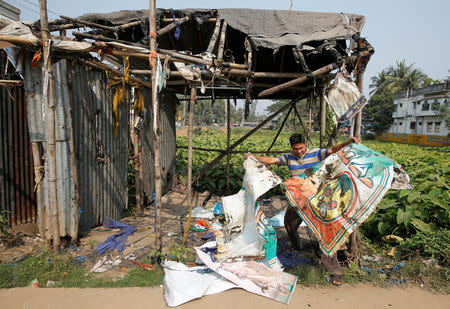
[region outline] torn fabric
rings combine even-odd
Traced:
[[[318,240],[321,250],[328,255],[335,253],[344,243],[352,232],[367,219],[370,214],[374,211],[381,200],[394,182],[396,188],[410,188],[409,177],[393,160],[360,144],[350,144],[337,153],[330,156],[314,167],[315,173],[310,177],[305,179],[294,177],[283,182],[288,200]]]
[[[243,181],[242,188],[236,195],[227,196],[222,198],[223,207],[226,218],[226,223],[221,230],[215,230],[216,239],[218,247],[218,253],[216,257],[220,262],[229,258],[245,256],[265,256],[271,266],[280,267],[276,254],[276,233],[256,201],[258,197],[282,182],[281,178],[274,173],[263,164],[250,155],[249,158],[243,163],[246,170]]]

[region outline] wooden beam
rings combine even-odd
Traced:
[[[224,49],[225,41],[227,26],[227,22],[228,21],[224,20],[222,26],[220,38],[218,50],[217,57],[218,60],[222,60],[223,59],[223,55]]]
[[[320,131],[319,129],[320,137],[320,148],[324,148],[325,146],[325,140],[326,120],[326,103],[324,97],[324,87],[322,86],[319,91],[320,97]]]
[[[95,23],[82,21],[78,19],[72,18],[65,16],[61,15],[60,17],[67,20],[77,24],[85,25],[92,28],[96,28],[104,30],[109,31],[116,33],[118,32],[118,29],[116,27],[112,27],[98,24]]]
[[[263,91],[259,93],[258,97],[265,97],[286,89],[287,89],[293,86],[302,84],[309,80],[307,75],[304,76],[279,85],[269,89]],[[311,74],[313,78],[317,78],[323,75],[328,73],[333,70],[339,68],[338,64],[340,64],[333,63],[312,72]]]
[[[212,55],[219,33],[221,21],[218,19],[217,18],[214,30],[212,35],[208,46],[206,52]]]
[[[42,72],[42,80],[48,82],[48,85],[44,85],[48,92],[47,119],[47,149],[49,158],[48,165],[48,169],[49,173],[48,177],[49,189],[50,219],[52,228],[53,244],[53,249],[55,253],[59,253],[60,241],[59,215],[57,189],[56,156],[55,133],[55,105],[53,83],[53,75],[50,48],[51,41],[50,32],[48,28],[47,5],[47,0],[39,0],[40,8],[40,22],[42,39],[44,63],[44,69]],[[48,73],[48,80],[44,77]],[[45,220],[45,218],[41,218],[41,220]]]
[[[182,244],[184,245],[189,231],[192,214],[193,199],[192,184],[192,179],[193,145],[193,129],[194,115],[196,95],[196,87],[194,82],[191,82],[191,91],[188,109],[189,109],[188,130],[188,164],[187,187],[188,201],[189,209],[189,213],[188,220],[182,240]]]
[[[353,136],[357,136],[357,137],[361,135],[362,115],[362,110],[358,112],[355,117],[355,125],[354,132]],[[363,90],[363,83],[364,71],[359,71],[357,77],[357,85],[360,91],[362,92]]]
[[[157,36],[161,36],[169,32],[175,28],[176,28],[177,24],[178,23],[172,23],[157,31]],[[180,25],[190,20],[190,17],[188,16],[186,16],[182,18],[178,21],[179,26]]]
[[[153,120],[154,140],[155,177],[155,190],[157,210],[157,225],[155,241],[155,247],[162,253],[162,219],[161,221],[162,213],[162,188],[161,165],[161,159],[160,114],[158,90],[156,83],[157,67],[156,62],[156,58],[153,58],[152,73],[151,77],[152,93]],[[149,26],[150,48],[150,53],[156,53],[157,46],[156,35],[157,28],[156,21],[156,0],[149,0]]]

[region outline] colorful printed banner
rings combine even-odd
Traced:
[[[282,183],[286,189],[286,195],[289,201],[318,240],[322,251],[328,255],[335,253],[343,244],[352,232],[368,218],[394,182],[396,189],[411,188],[408,175],[391,159],[360,144],[350,144],[339,152],[330,156],[314,168],[316,170],[312,176],[305,179],[294,177]]]

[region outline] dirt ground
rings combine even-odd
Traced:
[[[436,294],[413,287],[403,288],[381,288],[361,284],[356,286],[346,285],[339,287],[318,288],[297,286],[288,306],[273,300],[238,289],[229,290],[221,293],[202,297],[201,299],[194,300],[178,307],[183,309],[196,308],[215,308],[219,309],[242,308],[275,309],[280,308],[322,308],[345,309],[377,309],[381,308],[410,309],[422,309],[426,308],[441,309],[450,309],[450,296]],[[26,309],[30,308],[37,309],[54,309],[58,308],[71,309],[107,308],[112,309],[132,308],[136,309],[145,308],[168,308],[164,300],[162,288],[131,288],[109,289],[74,289],[61,288],[51,289],[16,288],[0,290],[1,307],[11,309]]]
[[[113,257],[119,257],[123,262],[112,269],[97,275],[103,277],[122,278],[125,274],[122,268],[137,267],[122,258],[133,253],[139,261],[148,257],[155,247],[155,215],[154,206],[150,205],[142,212],[118,221],[137,227],[137,231],[128,237],[124,251],[120,253],[115,250],[110,252]],[[163,237],[163,251],[168,252],[170,248],[179,246],[186,226],[189,209],[187,203],[186,189],[180,185],[163,197],[162,223]],[[37,224],[27,224],[12,228],[13,237],[0,239],[0,262],[5,264],[16,263],[36,253],[43,245],[42,239],[38,236]],[[62,252],[72,257],[75,263],[81,258],[81,264],[86,270],[90,270],[101,257],[96,251],[97,246],[119,230],[101,226],[92,229],[81,236],[77,244],[66,244]],[[275,215],[287,207],[287,201],[283,198],[276,197],[269,200],[260,201],[260,204],[265,214],[269,218]],[[193,206],[202,205],[206,208],[212,208],[221,201],[221,197],[212,197],[206,201],[209,192],[195,193]],[[190,247],[199,246],[206,242],[200,238],[205,233],[190,231],[185,246]],[[278,229],[278,237],[286,239],[286,234],[283,229]],[[191,226],[195,224],[197,219],[193,218]]]

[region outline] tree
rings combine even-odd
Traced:
[[[363,110],[364,117],[373,121],[373,128],[375,132],[379,133],[387,130],[393,121],[392,117],[394,96],[397,92],[405,91],[411,89],[427,86],[437,82],[429,77],[418,68],[414,68],[414,64],[407,65],[405,60],[397,61],[396,66],[390,66],[371,78],[371,83],[368,87],[371,89],[369,103]]]

